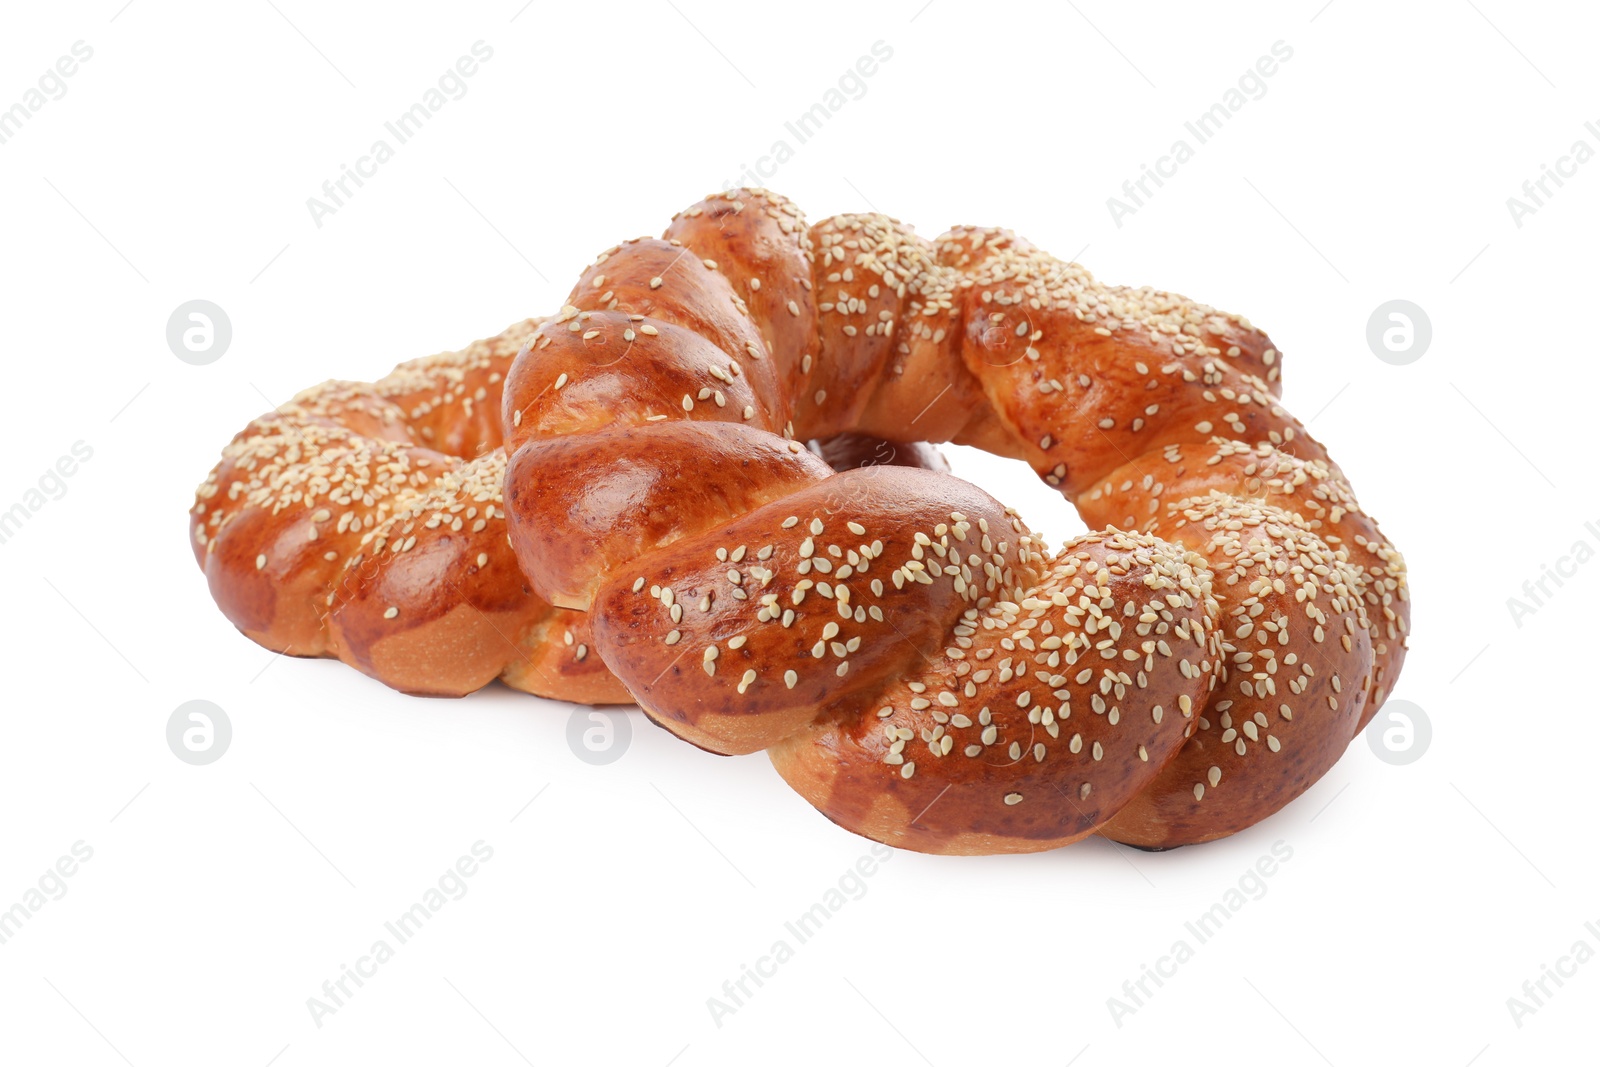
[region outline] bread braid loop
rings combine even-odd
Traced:
[[[334,656],[399,690],[427,695],[462,695],[498,679],[515,688],[580,703],[623,703],[633,699],[594,653],[590,615],[554,606],[533,593],[509,546],[503,491],[507,458],[501,446],[501,393],[514,356],[543,321],[534,318],[465,349],[404,363],[375,383],[331,381],[304,392],[239,433],[197,493],[190,520],[191,544],[219,608],[243,633],[272,651],[298,656]],[[821,443],[833,467],[847,469],[867,463],[942,465],[934,450],[859,436]],[[730,386],[729,394],[748,403],[753,394]]]
[[[962,227],[931,243],[884,215],[842,215],[808,227],[790,202],[749,188],[707,198],[676,217],[664,236],[612,247],[582,274],[560,315],[540,326],[512,368],[504,394],[511,545],[536,591],[556,605],[590,613],[597,651],[654,720],[698,746],[727,754],[767,749],[782,776],[833,820],[877,840],[930,852],[1036,851],[1099,832],[1149,848],[1227,835],[1275,811],[1321,776],[1391,688],[1402,659],[1409,607],[1402,560],[1357,505],[1327,453],[1279,403],[1281,356],[1249,322],[1156,290],[1109,287],[1002,230]],[[965,443],[1026,461],[1101,529],[1049,554],[1017,516],[974,486],[938,473],[881,467],[832,474],[798,440],[841,433]]]

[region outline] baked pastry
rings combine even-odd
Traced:
[[[512,359],[542,320],[528,319],[462,350],[409,361],[375,383],[328,381],[253,421],[231,443],[197,491],[190,522],[192,546],[220,610],[247,636],[270,650],[296,656],[334,656],[397,689],[423,695],[463,695],[494,681],[543,696],[585,704],[629,703],[633,699],[592,651],[591,627],[585,613],[554,608],[531,591],[508,546],[502,490],[505,463],[500,422],[501,392]],[[948,469],[930,447],[847,435],[813,446],[839,469],[875,463],[910,463]]]
[[[1141,847],[1164,848],[1228,835],[1276,811],[1318,780],[1391,691],[1404,657],[1410,609],[1404,567],[1325,452],[1279,404],[1281,359],[1268,337],[1244,320],[1160,291],[1109,287],[1001,229],[960,228],[931,243],[884,215],[844,215],[809,226],[792,203],[760,189],[711,196],[675,217],[664,237],[616,245],[589,267],[557,317],[528,320],[461,352],[412,361],[377,383],[327,382],[249,425],[197,493],[192,540],[220,608],[249,637],[291,655],[333,655],[407,692],[460,695],[497,678],[535,693],[588,703],[637,701],[656,723],[713,752],[767,751],[785,779],[836,823],[883,842],[933,853],[991,853],[1050,849],[1095,832]],[[1026,461],[1100,530],[1050,553],[1011,510],[949,473],[935,451],[906,439],[962,442]]]
[[[587,642],[652,719],[692,743],[723,754],[768,750],[780,775],[832,820],[872,839],[931,853],[992,853],[1052,849],[1096,831],[1139,847],[1164,848],[1228,835],[1276,811],[1319,779],[1390,692],[1404,655],[1409,609],[1403,560],[1362,511],[1327,453],[1279,403],[1281,358],[1268,336],[1242,319],[1157,290],[1108,287],[1002,229],[960,228],[931,243],[885,215],[840,215],[809,227],[791,202],[759,189],[710,196],[675,217],[663,236],[614,245],[583,272],[561,312],[539,324],[509,372],[503,401],[509,458],[503,504],[517,561],[538,597],[588,620]],[[1010,510],[977,487],[936,471],[878,466],[836,474],[799,442],[844,433],[965,443],[1025,461],[1100,530],[1050,552]]]

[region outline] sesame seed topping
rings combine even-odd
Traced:
[[[1042,819],[1056,818],[1056,796],[1101,760],[1108,775],[1164,775],[1162,788],[1197,802],[1227,774],[1231,791],[1253,796],[1259,767],[1300,767],[1260,756],[1299,742],[1292,706],[1351,710],[1354,701],[1379,700],[1394,680],[1362,665],[1403,646],[1408,609],[1399,555],[1373,538],[1339,476],[1276,401],[1278,357],[1244,321],[1151,289],[1114,289],[1000,231],[962,228],[932,243],[880,215],[848,215],[809,227],[797,210],[767,193],[742,189],[682,212],[665,241],[630,242],[610,249],[558,317],[517,339],[525,367],[584,367],[600,346],[565,359],[581,341],[660,336],[641,311],[677,323],[650,363],[706,352],[673,381],[691,418],[741,418],[798,456],[820,425],[844,430],[875,388],[931,357],[946,361],[982,334],[1016,362],[973,367],[981,385],[951,425],[980,414],[1011,437],[1012,454],[1040,456],[1046,481],[1112,527],[1049,552],[1011,512],[933,514],[914,523],[864,507],[865,523],[819,506],[853,543],[829,543],[819,516],[790,538],[749,524],[712,555],[653,568],[664,584],[627,606],[663,668],[684,636],[702,645],[702,668],[714,679],[719,655],[740,652],[737,713],[753,723],[793,698],[762,701],[758,671],[796,688],[803,662],[846,675],[858,654],[860,684],[807,696],[823,704],[846,691],[877,694],[890,751],[880,757],[911,780],[919,757],[941,786],[940,761],[960,749],[967,774],[997,775],[1008,807],[1052,764]],[[308,419],[294,424],[323,454],[304,452],[282,431],[272,453],[233,452],[254,474],[234,482],[256,507],[311,517],[295,534],[335,546],[327,572],[354,574],[356,561],[418,550],[462,530],[504,536],[504,451],[475,440],[465,447],[499,454],[490,505],[433,489],[464,460],[433,452],[455,428],[501,408],[498,390],[442,372],[375,395],[403,407],[415,445],[367,438]],[[537,391],[549,376],[518,371],[506,429],[514,443],[562,433],[569,405]],[[636,295],[641,267],[669,272],[667,245],[711,272],[730,264],[722,278],[686,271],[666,306]],[[219,483],[196,511],[195,542],[206,552],[228,533],[235,489]],[[675,296],[736,327],[698,350]],[[882,340],[883,361],[861,374],[849,338]],[[670,417],[617,405],[618,417],[643,430]],[[1189,766],[1183,740],[1204,731],[1208,764]],[[698,726],[716,738],[720,686]],[[723,351],[779,364],[744,373]],[[771,623],[786,629],[749,649],[748,635]],[[774,271],[784,249],[806,266]],[[495,581],[521,581],[517,567],[498,566]],[[704,546],[692,524],[671,538]],[[931,604],[952,617],[928,627]],[[665,540],[641,554],[678,550]],[[863,545],[870,524],[884,539]],[[1183,718],[1164,723],[1168,702]]]

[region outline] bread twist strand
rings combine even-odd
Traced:
[[[631,241],[602,253],[513,367],[505,396],[512,542],[524,572],[551,602],[593,614],[598,651],[651,716],[687,740],[722,753],[769,749],[780,774],[832,819],[873,838],[927,851],[986,852],[1051,848],[1097,830],[1150,848],[1226,835],[1276,810],[1327,770],[1398,673],[1409,611],[1402,561],[1355,504],[1321,446],[1277,403],[1281,358],[1267,337],[1244,320],[1156,290],[1109,288],[1001,230],[964,228],[931,244],[885,216],[842,216],[808,227],[793,204],[761,190],[714,195],[677,216],[663,238]],[[845,431],[905,438],[966,442],[1026,461],[1092,521],[1120,524],[1047,555],[1017,517],[974,487],[930,473],[875,470],[830,475],[795,439]]]
[[[495,680],[538,694],[593,703],[625,703],[631,698],[591,650],[591,623],[584,614],[556,609],[530,592],[509,548],[502,495],[504,466],[499,411],[504,378],[517,351],[542,320],[530,318],[463,350],[409,361],[375,383],[331,381],[303,392],[240,432],[198,490],[191,514],[191,542],[218,606],[249,637],[268,648],[294,656],[334,656],[398,689],[429,695],[462,695]]]

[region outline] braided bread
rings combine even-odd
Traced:
[[[300,393],[289,403],[251,422],[230,444],[197,492],[190,523],[192,545],[219,608],[242,632],[266,648],[296,656],[334,656],[395,688],[420,695],[463,695],[499,678],[512,688],[584,704],[629,703],[633,698],[595,654],[588,615],[552,606],[531,592],[508,546],[502,488],[506,460],[500,426],[501,392],[513,357],[543,320],[530,318],[463,350],[412,360],[373,384],[332,380]],[[925,445],[892,443],[859,435],[841,435],[815,447],[836,470],[886,462],[947,470],[941,455]]]
[[[661,239],[636,239],[606,250],[580,277],[561,313],[537,324],[505,381],[505,510],[514,556],[538,597],[587,621],[587,642],[654,721],[702,748],[726,754],[767,750],[780,775],[830,819],[864,836],[917,851],[965,854],[1046,850],[1094,833],[1159,849],[1228,835],[1278,810],[1322,776],[1389,693],[1403,660],[1409,612],[1404,566],[1320,446],[1279,403],[1281,359],[1267,336],[1244,320],[1163,292],[1106,286],[1001,229],[960,228],[931,243],[884,215],[841,215],[809,227],[792,203],[759,189],[711,196],[676,216]],[[1026,462],[1100,530],[1050,553],[1016,515],[975,486],[932,470],[877,466],[835,473],[799,441],[847,433],[965,443]]]

